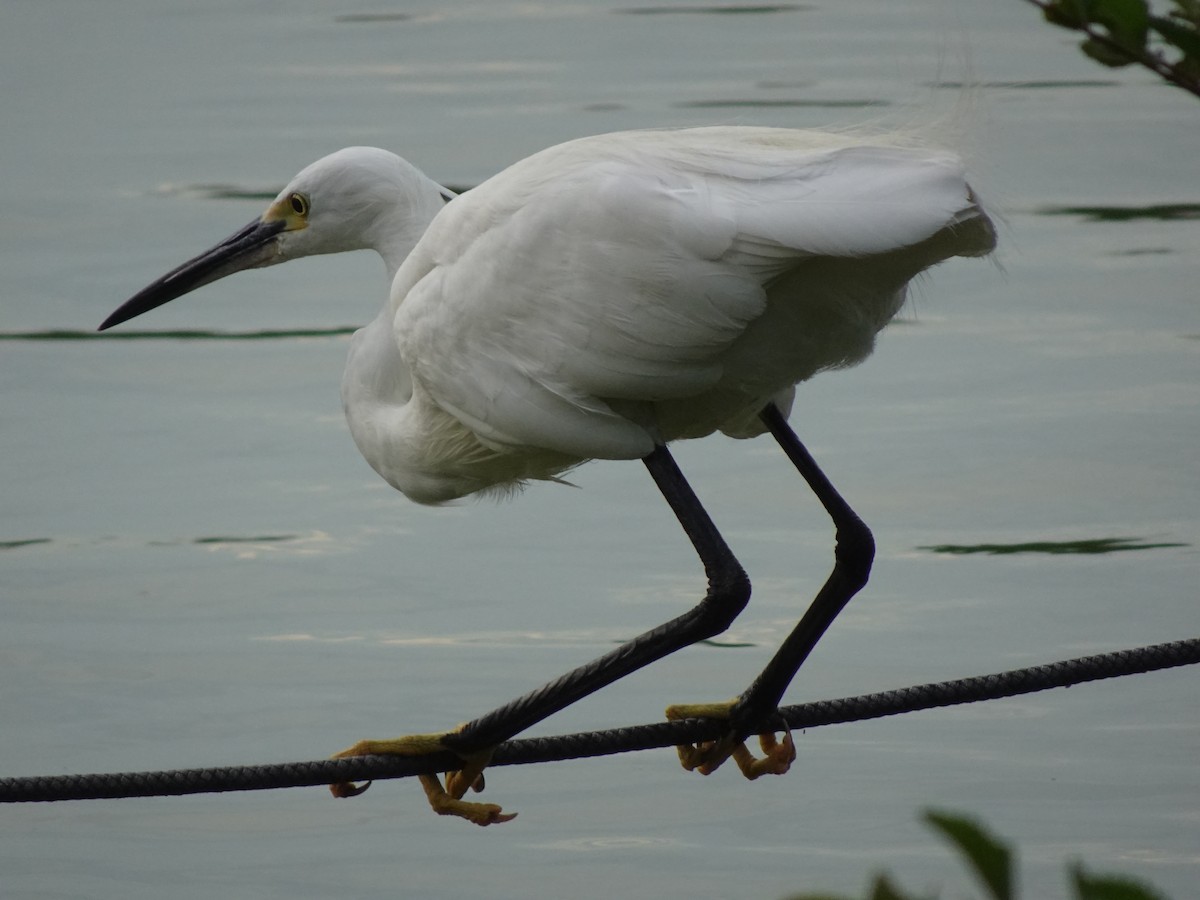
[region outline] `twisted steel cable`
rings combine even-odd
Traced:
[[[0,802],[8,803],[160,796],[289,788],[342,782],[400,778],[457,768],[459,760],[448,752],[412,757],[376,756],[261,765],[141,772],[0,778]],[[1004,672],[784,707],[779,712],[789,727],[796,730],[864,720],[954,705],[993,700],[1094,681],[1200,663],[1200,637],[1078,658]],[[520,765],[631,752],[715,739],[723,733],[722,722],[690,719],[563,735],[509,740],[496,748],[491,766]]]

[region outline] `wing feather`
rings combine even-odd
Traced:
[[[920,243],[978,213],[954,155],[886,146],[831,146],[823,134],[815,147],[795,145],[805,133],[767,129],[705,129],[710,141],[689,132],[634,132],[575,141],[532,156],[447,205],[399,272],[393,289],[396,337],[407,362],[432,399],[492,445],[540,447],[585,457],[634,458],[653,447],[652,431],[627,417],[629,402],[653,403],[693,397],[717,386],[724,373],[723,355],[767,309],[769,283],[812,257],[868,258]]]

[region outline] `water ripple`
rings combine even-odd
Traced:
[[[1025,89],[1046,89],[1108,87],[1120,86],[1122,82],[1109,79],[1047,79],[1043,80],[1004,80],[973,82],[957,81],[948,81],[926,82],[924,86],[934,88],[960,90],[964,88]]]
[[[688,14],[715,15],[768,14],[812,10],[814,6],[806,4],[783,3],[785,4],[698,4],[682,6],[661,6],[622,8],[612,11],[618,14],[637,15],[659,15]]]
[[[50,538],[31,538],[29,539],[22,539],[7,541],[0,541],[0,550],[6,550],[17,549],[30,546],[52,543]]]
[[[822,100],[818,99],[763,99],[743,98],[739,99],[683,101],[673,104],[676,108],[695,109],[739,108],[828,108],[828,109],[885,107],[891,105],[888,101],[877,99]]]
[[[1178,542],[1148,542],[1132,537],[1113,537],[1070,541],[1052,541],[964,545],[950,544],[923,546],[917,548],[937,553],[960,555],[976,554],[999,555],[1036,553],[1049,554],[1074,554],[1078,555],[1103,554],[1124,551],[1185,547],[1190,545]]]
[[[589,837],[572,838],[548,842],[540,845],[543,849],[581,851],[644,849],[656,850],[666,847],[677,847],[686,846],[683,842],[675,838],[657,837],[637,835],[625,835],[621,836]]]
[[[1090,221],[1129,221],[1143,219],[1151,219],[1163,221],[1194,220],[1200,219],[1200,203],[1175,203],[1140,206],[1052,206],[1039,208],[1036,212],[1042,215],[1058,215],[1081,216]]]

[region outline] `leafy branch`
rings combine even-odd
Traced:
[[[1017,900],[1016,873],[1016,854],[1011,846],[968,817],[939,811],[927,810],[924,815],[924,821],[959,853],[966,868],[971,871],[988,900]],[[1068,866],[1068,879],[1077,900],[1166,900],[1157,891],[1131,878],[1118,875],[1094,875],[1077,862]],[[930,900],[904,891],[887,874],[878,874],[862,900]],[[788,900],[851,900],[847,898],[823,894],[794,895]]]
[[[1105,66],[1117,67],[1138,63],[1168,81],[1200,98],[1200,0],[1171,0],[1173,7],[1165,16],[1152,11],[1147,0],[1026,0],[1042,10],[1045,19],[1053,24],[1085,34],[1081,49],[1086,55]]]

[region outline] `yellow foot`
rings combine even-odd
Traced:
[[[463,757],[463,769],[446,773],[445,787],[437,776],[425,774],[418,776],[430,805],[436,814],[456,816],[482,826],[510,821],[516,817],[516,813],[504,813],[500,805],[465,801],[461,799],[469,788],[480,792],[484,786],[483,770],[491,760],[491,749]],[[351,747],[334,754],[333,758],[373,755],[417,756],[448,750],[441,740],[448,732],[412,735],[393,739],[360,741]],[[350,783],[330,784],[331,793],[338,798],[358,796],[370,786],[369,782],[361,786]]]
[[[776,739],[775,734],[770,732],[759,735],[759,743],[764,754],[763,758],[756,758],[741,740],[731,733],[714,741],[676,747],[684,769],[708,775],[715,771],[728,759],[732,757],[745,777],[751,781],[765,774],[785,774],[797,756],[790,730],[784,729],[782,741]],[[724,702],[705,704],[682,704],[669,706],[666,711],[666,718],[671,721],[688,718],[710,718],[728,720],[737,699]]]

